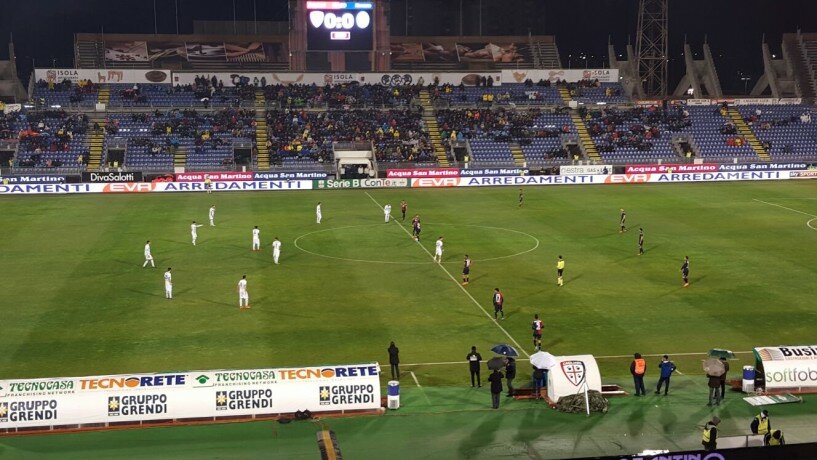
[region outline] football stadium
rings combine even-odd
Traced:
[[[173,458],[388,459],[812,459],[817,458],[817,302],[817,119],[817,11],[807,2],[672,1],[378,0],[355,2],[288,0],[5,2],[0,31],[9,46],[0,52],[0,261],[0,459]]]

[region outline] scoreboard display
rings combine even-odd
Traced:
[[[373,47],[373,3],[369,2],[308,1],[306,5],[307,19],[307,51],[371,51]]]

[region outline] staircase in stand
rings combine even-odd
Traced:
[[[186,168],[187,150],[187,146],[179,146],[174,153],[173,163],[175,168]]]
[[[762,161],[770,161],[770,157],[755,134],[745,121],[741,114],[735,108],[729,108],[728,115],[740,136],[744,137],[753,150]]]
[[[264,91],[260,89],[256,89],[255,94],[255,136],[258,153],[257,158],[257,166],[259,170],[269,170],[270,166],[270,153],[266,144],[268,139],[268,129],[265,115],[266,111],[266,100]]]
[[[438,163],[439,167],[449,167],[450,164],[446,150],[442,142],[436,116],[436,111],[431,100],[429,92],[425,89],[420,91],[420,103],[423,108],[423,115],[422,117],[429,135]]]
[[[99,171],[103,158],[105,139],[105,133],[104,129],[106,124],[104,113],[95,112],[89,115],[90,135],[86,137],[86,148],[90,154],[87,160],[87,170],[92,171]],[[99,124],[100,129],[95,131],[92,126]]]
[[[580,144],[585,154],[589,160],[598,163],[602,160],[598,152],[597,146],[590,135],[586,125],[584,121],[577,111],[570,109],[570,116],[573,123],[576,128]],[[572,99],[569,91],[566,87],[560,86],[558,90],[561,97],[568,104]]]
[[[516,142],[510,142],[509,145],[510,149],[514,162],[515,166],[520,167],[524,167],[526,163],[526,159],[523,151],[520,145]]]

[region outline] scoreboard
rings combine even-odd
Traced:
[[[310,1],[306,1],[307,23],[307,51],[371,51],[373,47],[373,2],[367,2]]]

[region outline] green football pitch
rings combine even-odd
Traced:
[[[752,346],[813,343],[817,318],[813,290],[817,270],[817,181],[749,183],[525,188],[524,207],[517,207],[517,188],[418,190],[327,190],[303,192],[114,195],[0,198],[2,217],[0,297],[0,379],[228,368],[284,367],[388,360],[386,348],[393,339],[400,349],[405,399],[401,415],[329,422],[347,428],[365,444],[364,431],[387,436],[373,444],[384,448],[389,438],[403,448],[394,458],[477,457],[499,452],[529,455],[531,450],[542,458],[621,452],[587,438],[606,435],[616,418],[649,420],[631,432],[694,439],[708,412],[699,407],[705,392],[700,353],[716,346],[746,353]],[[515,401],[492,420],[488,395],[470,389],[464,358],[473,344],[488,358],[492,344],[511,342],[532,353],[530,325],[536,312],[545,322],[543,348],[557,355],[596,354],[604,382],[630,387],[628,355],[670,353],[682,374],[674,402],[657,404],[653,411],[689,412],[689,420],[666,420],[660,412],[646,413],[629,399],[614,401],[610,414],[580,420]],[[255,457],[252,448],[280,450],[281,457],[314,458],[314,428],[287,428],[292,438],[236,443],[231,430],[262,438],[270,432],[269,424],[234,425],[7,439],[0,451],[8,456],[45,454],[53,447],[139,439],[167,430],[160,442],[207,459],[232,446],[237,456]],[[424,228],[420,245],[409,237],[410,222],[400,222],[399,200],[408,200],[409,215],[420,214]],[[538,444],[529,424],[560,426],[562,445]],[[460,447],[491,428],[501,433],[490,444],[497,452]],[[505,320],[494,321],[490,295],[497,286],[505,295]],[[252,309],[239,311],[236,284],[246,273]],[[407,453],[408,437],[433,436],[448,440]],[[464,288],[458,283],[465,253],[473,259],[470,284]],[[172,266],[175,299],[165,300],[162,274]],[[687,254],[691,262],[691,286],[682,288],[679,266]],[[143,268],[143,244],[150,239],[157,268]],[[565,286],[557,287],[555,265],[558,254],[566,259]],[[431,260],[436,237],[444,236],[445,251],[442,265]],[[283,243],[280,265],[273,264],[270,245],[276,235]],[[260,227],[263,251],[251,252],[251,228]],[[391,203],[398,222],[385,223],[380,205]],[[732,416],[749,416],[745,404],[733,397]],[[197,247],[190,243],[190,222],[201,222]],[[626,209],[628,232],[618,233],[619,208]],[[646,254],[638,256],[638,227],[644,228]],[[206,225],[209,206],[216,205],[216,227]],[[732,369],[751,363],[751,355],[740,353]],[[518,384],[529,380],[529,368],[520,362]],[[323,202],[323,222],[315,223],[315,203]],[[655,357],[650,357],[647,385],[655,378]],[[461,424],[477,424],[481,430],[463,431]],[[792,417],[808,417],[801,407]]]

